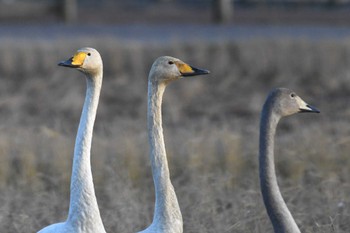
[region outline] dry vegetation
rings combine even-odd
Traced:
[[[286,201],[303,232],[329,232],[344,233],[350,231],[350,135],[348,118],[350,114],[349,98],[350,88],[350,42],[345,40],[323,41],[277,39],[273,40],[261,39],[242,41],[195,42],[184,44],[174,41],[170,45],[119,41],[113,38],[41,41],[2,40],[0,44],[0,207],[0,232],[34,232],[51,223],[64,220],[68,212],[69,183],[74,140],[85,91],[83,75],[73,70],[57,67],[57,62],[68,57],[79,47],[90,46],[97,48],[104,58],[105,76],[94,136],[92,157],[94,180],[101,213],[108,232],[136,232],[151,223],[153,208],[153,186],[148,158],[148,148],[146,130],[146,89],[148,71],[154,59],[165,54],[178,57],[191,64],[208,69],[213,73],[209,76],[184,79],[172,84],[166,90],[163,109],[166,143],[173,183],[177,192],[184,219],[185,233],[201,232],[216,233],[232,232],[253,233],[273,232],[260,196],[257,168],[258,126],[260,109],[269,90],[274,87],[283,86],[293,89],[308,102],[321,110],[321,114],[302,114],[284,119],[279,126],[276,152],[279,182]]]

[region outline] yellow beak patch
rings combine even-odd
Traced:
[[[176,61],[178,62],[174,62],[178,68],[180,72],[180,73],[185,74],[194,73],[193,69],[187,64],[182,62]]]
[[[87,55],[85,52],[78,52],[73,56],[72,61],[72,63],[71,64],[75,66],[82,66]]]

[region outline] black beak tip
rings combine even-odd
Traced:
[[[62,61],[58,63],[58,66],[68,67],[72,67],[70,60],[66,61]]]
[[[61,66],[71,68],[78,68],[80,67],[76,65],[72,65],[70,61],[69,60],[67,61],[62,61],[58,63],[58,66]]]
[[[208,70],[203,70],[204,74],[210,74],[210,71]]]
[[[210,73],[210,71],[209,70],[194,68],[196,67],[190,67],[193,69],[194,73],[194,74],[199,75],[211,74]]]
[[[304,112],[315,113],[321,113],[319,112],[321,111],[316,108],[310,105],[307,105],[308,109],[300,109],[300,112]]]
[[[316,108],[310,105],[307,105],[307,107],[308,107],[313,111],[311,112],[317,113],[321,113],[319,112],[321,111]]]
[[[73,57],[71,57],[71,58],[65,61],[60,61],[58,64],[58,66],[62,66],[67,67],[75,68],[78,66],[72,65],[73,59]]]
[[[59,66],[65,66],[65,63],[62,61],[57,64]]]

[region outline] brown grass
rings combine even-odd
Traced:
[[[0,44],[0,195],[0,225],[3,232],[34,232],[51,223],[63,221],[67,215],[71,162],[75,136],[85,91],[85,82],[82,75],[75,71],[57,67],[57,62],[70,56],[78,47],[89,46],[97,48],[104,58],[105,77],[95,130],[92,153],[92,163],[96,192],[103,219],[108,232],[136,232],[151,223],[154,202],[152,178],[148,158],[148,149],[145,118],[146,108],[147,75],[153,60],[160,55],[174,55],[193,65],[209,69],[211,76],[178,81],[170,85],[165,94],[163,109],[165,136],[172,178],[184,217],[185,232],[273,232],[265,212],[259,190],[257,155],[259,112],[268,91],[274,87],[283,86],[293,89],[307,101],[321,109],[322,113],[318,115],[307,114],[290,117],[281,122],[277,136],[276,161],[280,187],[287,203],[303,232],[349,232],[350,200],[350,174],[348,117],[350,113],[348,105],[349,82],[350,46],[348,41],[321,41],[278,39],[274,40],[260,39],[241,41],[196,42],[183,44],[175,41],[168,45],[147,43],[124,42],[111,38],[86,39],[78,38],[74,42],[62,39],[52,41],[20,40],[3,40]]]

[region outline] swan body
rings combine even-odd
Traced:
[[[279,120],[283,117],[291,115],[300,112],[313,112],[320,113],[317,109],[305,103],[302,99],[289,89],[281,88],[277,88],[270,93],[266,100],[261,114],[260,129],[259,165],[260,185],[264,203],[275,233],[301,233],[287,206],[284,201],[278,186],[275,170],[274,157],[274,137]]]
[[[68,218],[65,222],[58,223],[50,225],[39,231],[38,233],[106,233],[101,218],[95,194],[90,159],[90,154],[92,138],[93,128],[95,120],[102,83],[103,71],[103,66],[100,54],[94,48],[83,48],[78,50],[74,56],[66,61],[58,63],[61,66],[75,68],[81,71],[86,75],[87,87],[86,95],[78,129],[74,152],[70,191],[70,202]]]
[[[171,182],[166,153],[162,125],[161,107],[163,94],[167,85],[172,81],[188,76],[200,75],[209,73],[209,71],[195,68],[175,58],[167,56],[157,58],[153,64],[149,74],[148,83],[148,136],[150,148],[150,157],[155,190],[155,207],[152,225],[139,233],[183,233],[183,222],[181,213],[174,188]]]

